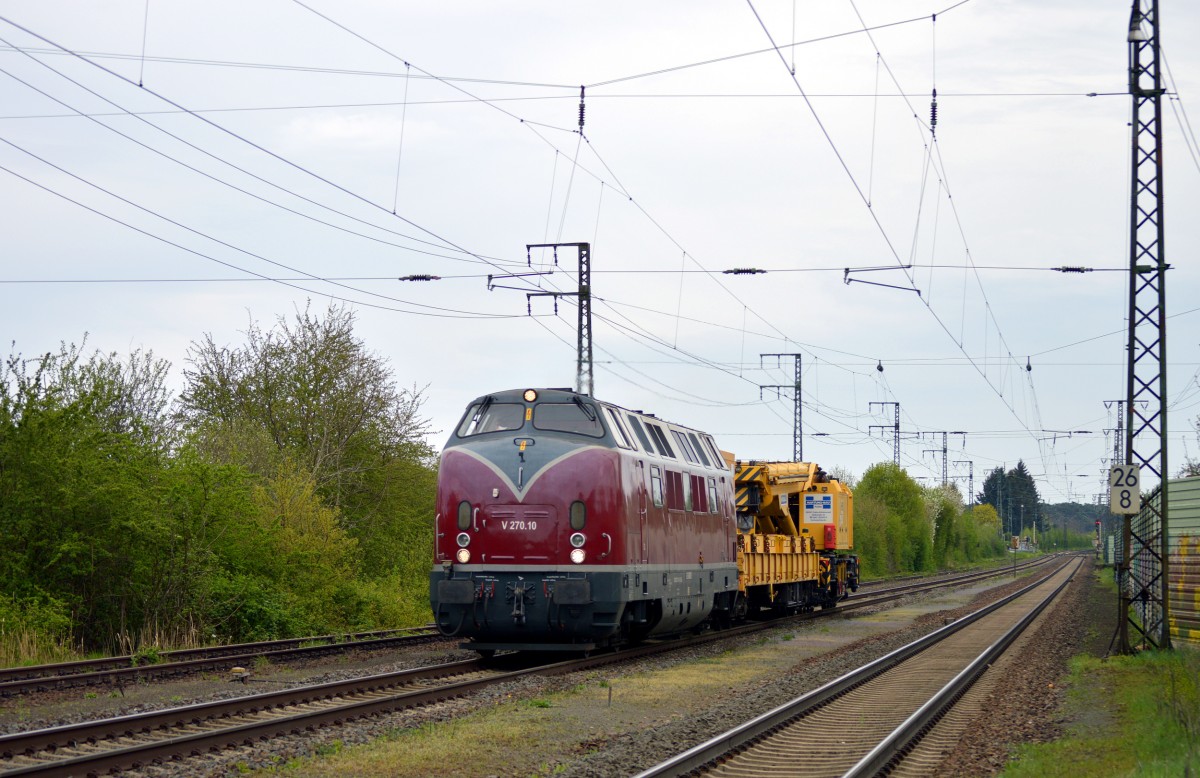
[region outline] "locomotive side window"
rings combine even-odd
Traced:
[[[683,497],[683,509],[691,512],[693,505],[692,500],[691,477],[685,474],[675,474],[679,480]]]
[[[554,431],[583,434],[593,437],[603,437],[604,431],[597,413],[594,407],[581,401],[572,403],[543,403],[534,407],[533,422],[534,428],[545,431]]]
[[[647,423],[647,427],[654,439],[660,453],[669,458],[675,458],[675,454],[673,450],[662,431],[657,425],[653,424]]]
[[[697,437],[694,433],[687,433],[687,436],[692,444],[694,450],[705,467],[711,467],[708,457],[706,454]]]
[[[609,420],[609,425],[612,429],[613,436],[619,447],[629,449],[636,449],[636,445],[633,442],[632,438],[624,426],[616,411],[611,407],[603,406]]]
[[[662,507],[664,502],[663,487],[663,481],[660,467],[656,465],[652,465],[650,469],[651,487],[652,496],[655,507]]]
[[[705,513],[709,511],[708,500],[708,495],[704,487],[705,481],[704,476],[690,475],[691,489],[694,496],[694,510],[699,513]]]
[[[666,470],[666,498],[667,508],[671,510],[690,510],[690,497],[689,482],[679,471]]]
[[[686,460],[695,464],[699,464],[699,460],[688,441],[679,431],[670,430],[678,445]]]
[[[709,511],[714,514],[719,513],[719,502],[716,482],[716,478],[711,476],[707,478],[709,505]]]
[[[457,434],[460,438],[491,432],[520,429],[524,422],[524,406],[512,403],[494,403],[487,399],[470,407],[458,427]]]
[[[632,415],[627,415],[629,425],[637,436],[642,445],[643,449],[648,452],[654,454],[655,450],[649,439],[638,418]]]

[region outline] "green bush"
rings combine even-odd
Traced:
[[[305,619],[297,619],[285,603],[285,597],[266,580],[251,575],[216,576],[208,580],[207,598],[210,605],[204,615],[212,639],[216,642],[253,642],[307,634],[303,628]]]
[[[64,661],[72,656],[70,637],[71,629],[71,620],[65,603],[47,596],[20,599],[13,597],[0,597],[0,666],[14,666]]]

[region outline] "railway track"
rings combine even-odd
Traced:
[[[0,736],[0,775],[58,775],[99,773],[180,759],[224,746],[276,736],[393,709],[424,704],[457,696],[527,671],[506,672],[487,667],[479,659],[368,677],[174,708],[28,732]]]
[[[476,693],[484,688],[532,674],[553,675],[578,671],[777,627],[790,621],[822,617],[893,600],[919,591],[954,586],[1011,572],[1006,570],[973,573],[944,580],[909,584],[847,601],[837,608],[690,637],[676,641],[647,644],[623,651],[545,664],[534,664],[535,658],[512,654],[409,670],[132,715],[0,736],[0,776],[94,774],[180,760],[223,748],[314,729],[398,709],[415,707]]]
[[[1057,557],[1050,555],[1027,560],[1014,566],[997,567],[944,576],[906,576],[896,579],[874,580],[861,583],[860,590],[886,587],[881,591],[898,592],[926,587],[932,585],[953,585],[958,582],[969,582],[1024,572],[1043,566],[1053,561]]]
[[[767,713],[640,774],[638,778],[686,775],[736,776],[768,775],[821,776],[926,775],[936,766],[950,743],[955,742],[987,696],[986,689],[972,690],[972,685],[983,673],[1065,587],[1083,560],[1068,560],[1040,580],[1003,599]],[[972,710],[953,709],[960,701],[976,707]],[[831,745],[830,733],[836,733],[836,745]]]
[[[58,689],[89,686],[115,688],[165,678],[174,678],[189,674],[249,665],[264,659],[275,661],[321,656],[353,650],[368,650],[418,644],[441,637],[432,625],[406,629],[344,634],[162,652],[159,663],[139,664],[135,656],[129,655],[71,662],[0,669],[0,697],[37,693]],[[923,590],[956,582],[964,583],[1011,573],[1012,567],[940,578],[924,578],[916,582],[887,587],[892,581],[876,581],[863,584],[863,589],[885,587],[870,593],[871,602],[865,602],[866,593],[860,594],[839,605],[840,610],[849,610],[884,601],[877,598]],[[1035,560],[1016,567],[1019,572],[1043,562]]]
[[[678,642],[638,646],[626,651],[543,664],[532,658],[516,654],[445,664],[206,703],[0,736],[0,776],[49,775],[90,775],[176,761],[229,747],[314,729],[400,709],[426,705],[466,695],[532,674],[558,675],[626,661],[679,648]],[[694,640],[702,642],[716,638],[712,635]]]
[[[0,669],[0,697],[82,686],[118,687],[153,679],[253,664],[262,657],[274,661],[326,655],[353,650],[367,650],[415,644],[441,638],[432,624],[416,628],[335,635],[171,651],[161,653],[159,662],[139,665],[136,657],[131,655],[53,664]]]

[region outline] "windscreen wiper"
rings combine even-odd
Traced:
[[[485,413],[492,403],[494,399],[492,395],[488,395],[483,400],[473,416],[471,424],[472,429],[476,428]]]
[[[596,414],[594,410],[591,406],[584,403],[578,395],[577,395],[572,398],[575,404],[579,406],[589,421],[594,422],[597,420]]]

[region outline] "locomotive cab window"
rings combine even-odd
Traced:
[[[524,406],[512,403],[492,403],[489,398],[470,407],[464,416],[457,430],[458,437],[466,437],[493,432],[515,430],[520,429],[524,423]]]
[[[603,437],[604,431],[595,407],[582,401],[569,403],[542,403],[533,408],[533,426],[537,430],[576,433],[594,437]]]

